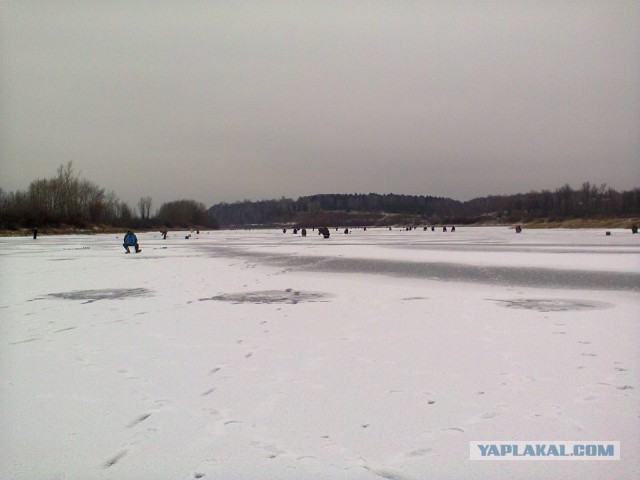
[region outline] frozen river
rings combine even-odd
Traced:
[[[637,478],[639,442],[640,236],[619,229],[606,236],[603,230],[526,230],[519,235],[506,227],[458,228],[456,232],[375,229],[332,232],[328,240],[309,230],[307,238],[275,230],[200,232],[172,232],[166,241],[154,233],[138,234],[143,253],[124,255],[121,235],[0,238],[0,432],[0,478],[23,479],[93,478],[100,479],[284,478],[289,479],[563,478]],[[480,441],[620,441],[621,461],[470,461],[469,442]]]

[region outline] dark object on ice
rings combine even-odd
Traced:
[[[168,232],[167,230],[163,230],[159,232],[162,234],[163,238],[164,239],[166,240]]]
[[[447,228],[445,225],[443,228],[443,232],[447,232]]]
[[[493,301],[497,302],[508,308],[535,310],[542,312],[582,311],[587,310],[607,309],[613,307],[611,303],[590,300],[553,298],[537,298],[533,299],[527,298],[515,298],[513,299],[494,299]]]
[[[350,229],[346,228],[345,227],[344,234],[349,234],[349,230]]]
[[[435,226],[432,226],[431,229],[432,232],[435,231]]]
[[[305,302],[326,302],[332,295],[320,292],[301,291],[290,289],[284,291],[280,290],[271,290],[230,293],[222,294],[206,298],[200,298],[199,301],[224,301],[236,304],[291,304],[293,305]]]
[[[130,247],[135,247],[135,252],[137,253],[141,252],[136,235],[130,230],[128,230],[124,238],[123,246],[127,253],[131,253],[130,251]]]
[[[34,240],[37,239],[38,231],[37,227],[36,229],[35,227],[33,230],[33,238]]]
[[[298,232],[297,228],[294,228],[293,230],[293,234],[296,235]]]
[[[455,232],[456,229],[455,226],[452,226],[451,228],[451,232]]]
[[[326,227],[321,227],[319,230],[319,234],[322,234],[326,240],[327,239],[330,237],[330,232],[328,228]]]
[[[191,238],[191,234],[189,234],[185,236],[186,241],[187,240]]]
[[[81,300],[85,303],[91,303],[102,300],[114,300],[132,297],[149,296],[153,294],[153,291],[143,288],[114,288],[113,289],[81,290],[57,293],[53,293],[33,300],[41,300],[47,297],[56,298],[66,300]]]
[[[516,225],[515,227],[515,231],[516,233],[520,233],[522,232],[522,228],[521,225]]]
[[[632,234],[637,234],[638,232],[638,227],[637,225],[633,225],[631,228]]]
[[[302,237],[306,237],[307,233],[306,229],[304,227],[303,229],[302,227],[301,232]]]
[[[605,232],[606,236],[611,236],[611,231],[607,231]]]
[[[423,231],[427,231],[427,227],[425,227],[427,226],[423,227]]]
[[[286,233],[287,229],[286,231],[286,228],[283,228],[282,231],[283,234]]]

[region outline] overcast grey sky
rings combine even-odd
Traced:
[[[0,2],[0,187],[6,191],[24,190],[33,179],[53,177],[58,166],[71,160],[82,176],[115,193],[133,207],[141,196],[152,196],[155,209],[167,201],[188,198],[210,205],[223,201],[291,197],[319,193],[399,193],[444,196],[465,200],[479,196],[555,188],[567,183],[577,188],[586,180],[624,190],[640,185],[640,1],[323,1],[257,2],[189,1],[4,1]]]

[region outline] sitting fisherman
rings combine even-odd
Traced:
[[[128,230],[124,238],[124,242],[123,245],[126,251],[126,253],[131,253],[130,251],[130,247],[135,247],[135,252],[138,253],[141,251],[138,242],[136,235],[130,230]]]

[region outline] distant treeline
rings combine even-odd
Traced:
[[[336,225],[357,226],[404,224],[466,224],[484,221],[511,223],[544,219],[555,221],[577,218],[631,217],[640,215],[640,188],[619,192],[604,185],[597,186],[586,181],[579,190],[566,185],[553,191],[547,190],[522,194],[478,198],[465,202],[440,197],[387,194],[326,194],[301,197],[296,200],[286,198],[253,202],[219,203],[208,210],[222,226],[270,225],[288,223],[304,226]]]
[[[163,204],[152,217],[152,198],[141,197],[135,210],[118,199],[115,193],[106,191],[94,183],[78,177],[71,162],[58,167],[56,177],[32,181],[27,190],[7,193],[0,189],[0,229],[70,226],[83,228],[92,225],[101,225],[121,228],[210,228],[257,225],[296,224],[300,226],[351,226],[445,224],[465,224],[481,222],[516,223],[537,220],[560,221],[578,218],[588,219],[634,217],[640,216],[640,188],[619,192],[604,185],[597,185],[586,182],[578,190],[566,185],[551,191],[547,190],[522,194],[483,197],[464,202],[442,197],[387,194],[324,194],[301,197],[296,200],[285,198],[252,202],[220,203],[207,210],[203,204],[190,200],[180,200]]]
[[[50,179],[41,179],[31,182],[27,190],[7,193],[0,189],[0,229],[14,230],[22,228],[71,226],[83,228],[90,225],[98,225],[125,228],[188,228],[193,227],[216,228],[217,224],[207,211],[205,205],[188,199],[163,204],[155,215],[151,216],[152,198],[143,196],[138,203],[136,211],[118,199],[114,192],[108,192],[94,183],[85,179],[81,179],[74,171],[73,164],[59,166],[56,176]]]

